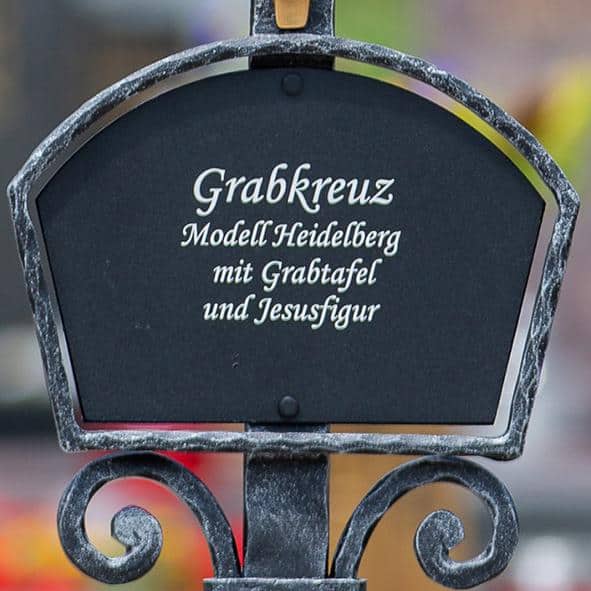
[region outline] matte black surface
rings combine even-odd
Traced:
[[[100,134],[71,159],[39,196],[39,210],[84,415],[93,421],[278,421],[277,402],[289,394],[300,402],[298,422],[482,423],[493,421],[544,203],[516,168],[486,140],[451,115],[419,97],[375,81],[326,71],[303,70],[304,92],[296,97],[286,96],[280,87],[285,71],[261,70],[210,79],[176,90],[132,112]],[[382,303],[375,322],[338,332],[330,325],[313,332],[307,325],[206,324],[200,318],[201,304],[209,299],[241,301],[253,286],[213,286],[210,269],[217,264],[236,264],[241,257],[254,262],[256,267],[274,257],[299,265],[319,256],[335,266],[348,264],[355,258],[374,259],[352,250],[270,252],[265,249],[180,249],[181,231],[185,223],[209,221],[226,229],[242,218],[253,224],[258,219],[321,224],[367,220],[369,227],[403,230],[399,254],[381,265],[376,286],[356,287],[341,298],[346,302]],[[330,206],[314,217],[293,206],[219,206],[209,218],[197,218],[191,189],[198,172],[210,167],[226,168],[229,176],[266,176],[279,162],[287,162],[292,170],[304,161],[312,163],[311,177],[396,178],[396,201],[387,207]],[[334,289],[286,287],[271,296],[283,302],[320,302]]]

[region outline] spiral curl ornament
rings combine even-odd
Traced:
[[[163,536],[160,524],[150,513],[138,507],[125,507],[112,518],[111,529],[113,537],[126,547],[126,552],[123,556],[110,557],[103,554],[89,541],[85,527],[85,514],[92,497],[105,485],[120,478],[137,477],[150,479],[166,486],[185,502],[200,523],[209,547],[216,577],[238,577],[240,572],[235,540],[228,521],[213,495],[201,480],[182,465],[163,456],[151,453],[129,453],[101,458],[84,467],[74,478],[62,496],[58,512],[58,530],[63,549],[71,561],[83,572],[97,581],[109,584],[121,584],[131,582],[145,575],[154,565],[160,554]]]
[[[348,523],[338,544],[331,575],[337,578],[355,578],[367,543],[373,531],[381,519],[397,500],[414,489],[437,482],[448,482],[463,486],[481,498],[486,504],[493,523],[492,539],[485,549],[475,558],[460,563],[451,559],[448,553],[464,539],[464,531],[460,518],[448,511],[438,511],[427,516],[418,528],[415,538],[415,552],[424,572],[434,581],[450,588],[465,589],[482,584],[500,574],[508,566],[518,541],[518,518],[513,500],[507,489],[495,476],[478,464],[458,458],[432,457],[408,463],[390,472],[369,492],[356,509]]]

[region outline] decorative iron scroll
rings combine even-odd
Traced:
[[[484,551],[475,558],[464,562],[453,561],[449,556],[449,551],[464,540],[464,532],[462,524],[458,517],[448,511],[438,511],[426,517],[418,529],[415,539],[415,550],[423,570],[431,579],[450,588],[465,589],[484,583],[501,573],[509,563],[518,541],[518,518],[512,497],[504,485],[492,474],[477,464],[457,458],[431,457],[408,463],[392,471],[380,481],[360,503],[347,525],[338,545],[333,565],[333,576],[337,578],[356,578],[359,565],[367,543],[374,529],[384,515],[398,499],[414,489],[436,482],[448,482],[458,484],[468,489],[484,500],[492,517],[493,527],[492,539]]]
[[[230,525],[216,500],[210,491],[200,479],[180,464],[160,455],[148,453],[134,453],[103,458],[91,463],[78,473],[62,496],[58,513],[58,529],[63,548],[70,559],[82,572],[99,581],[110,584],[120,584],[133,581],[146,574],[154,565],[159,556],[162,545],[162,530],[157,520],[148,512],[138,507],[127,507],[118,512],[112,520],[112,536],[126,547],[126,554],[118,557],[108,557],[96,549],[88,539],[84,523],[86,510],[94,494],[105,485],[114,480],[129,477],[139,477],[151,479],[168,487],[185,502],[200,523],[210,549],[216,577],[239,577],[239,565],[235,541]]]
[[[159,523],[149,512],[137,507],[123,508],[112,520],[112,535],[126,547],[126,554],[119,557],[106,557],[89,542],[84,525],[85,512],[94,494],[104,485],[114,480],[129,477],[144,477],[165,485],[182,498],[200,522],[211,552],[216,579],[211,581],[247,581],[240,570],[234,537],[224,514],[208,488],[186,468],[167,458],[153,453],[132,453],[102,458],[90,464],[79,472],[63,495],[58,512],[58,525],[61,542],[67,555],[79,569],[96,580],[111,584],[120,584],[135,580],[147,573],[155,564],[162,546],[162,533]],[[367,543],[376,525],[396,501],[410,491],[432,483],[445,482],[459,484],[482,498],[488,507],[493,523],[492,539],[483,552],[473,559],[463,562],[454,562],[449,556],[449,551],[463,540],[464,532],[460,518],[447,511],[438,511],[428,516],[419,527],[415,540],[415,549],[423,570],[431,579],[450,588],[465,589],[481,584],[500,574],[508,565],[518,541],[518,522],[514,503],[506,487],[486,469],[472,462],[458,458],[430,457],[408,463],[394,470],[381,480],[359,505],[348,523],[337,547],[330,580],[356,581],[358,568]]]

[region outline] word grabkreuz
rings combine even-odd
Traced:
[[[186,223],[182,229],[181,247],[236,249],[269,249],[270,259],[257,267],[241,250],[237,263],[214,265],[210,279],[216,285],[252,285],[254,291],[239,301],[208,301],[202,303],[202,318],[207,321],[250,322],[256,326],[276,322],[308,324],[313,331],[330,324],[338,331],[347,330],[352,324],[373,322],[382,307],[380,303],[357,303],[345,301],[345,297],[358,286],[373,286],[378,282],[380,266],[398,254],[402,235],[399,229],[372,228],[364,219],[345,223],[335,220],[323,224],[301,222],[280,223],[272,219],[258,219],[254,222],[239,219],[227,227],[217,227],[210,221]],[[267,180],[263,177],[229,176],[224,168],[209,168],[198,175],[193,186],[193,195],[198,204],[196,214],[201,218],[207,218],[219,208],[236,204],[247,207],[262,204],[281,207],[298,207],[305,215],[314,216],[323,208],[341,204],[351,207],[383,207],[392,205],[396,197],[393,191],[395,179],[360,180],[329,177],[310,179],[311,163],[300,164],[288,178],[289,164],[281,163],[273,168]],[[335,264],[320,256],[313,256],[304,264],[290,265],[276,255],[289,249],[323,251],[329,257],[335,250],[352,251],[355,256],[364,251],[367,256],[357,256],[345,264]],[[271,295],[281,286],[321,286],[333,291],[317,302],[279,302]]]

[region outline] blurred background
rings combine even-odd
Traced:
[[[573,181],[583,199],[583,208],[524,458],[509,464],[486,463],[512,490],[521,516],[522,534],[518,552],[507,574],[487,586],[491,589],[591,590],[591,264],[591,218],[584,206],[591,187],[591,8],[590,0],[337,0],[337,34],[380,43],[426,58],[471,82],[537,134]],[[170,53],[209,41],[248,34],[249,0],[0,0],[0,186],[5,186],[38,142],[88,97],[127,74]],[[58,449],[6,203],[0,200],[0,591],[84,591],[106,588],[83,577],[64,557],[57,538],[55,522],[57,499],[75,472],[92,458],[88,455],[65,455]],[[201,579],[211,573],[207,548],[191,515],[170,493],[143,481],[129,481],[108,486],[92,504],[88,516],[89,535],[106,552],[121,552],[109,536],[109,520],[119,507],[133,502],[150,509],[160,518],[166,533],[162,559],[150,575],[125,588],[148,591],[200,589]],[[370,578],[371,590],[436,588],[421,572],[412,554],[412,536],[425,513],[446,506],[465,518],[468,539],[456,555],[466,557],[481,550],[491,530],[485,512],[466,491],[438,484],[404,498],[381,523],[371,541],[360,574]],[[331,504],[334,540],[361,497],[398,459],[339,457],[332,461]],[[179,454],[174,456],[199,474],[217,495],[241,540],[241,457]]]

